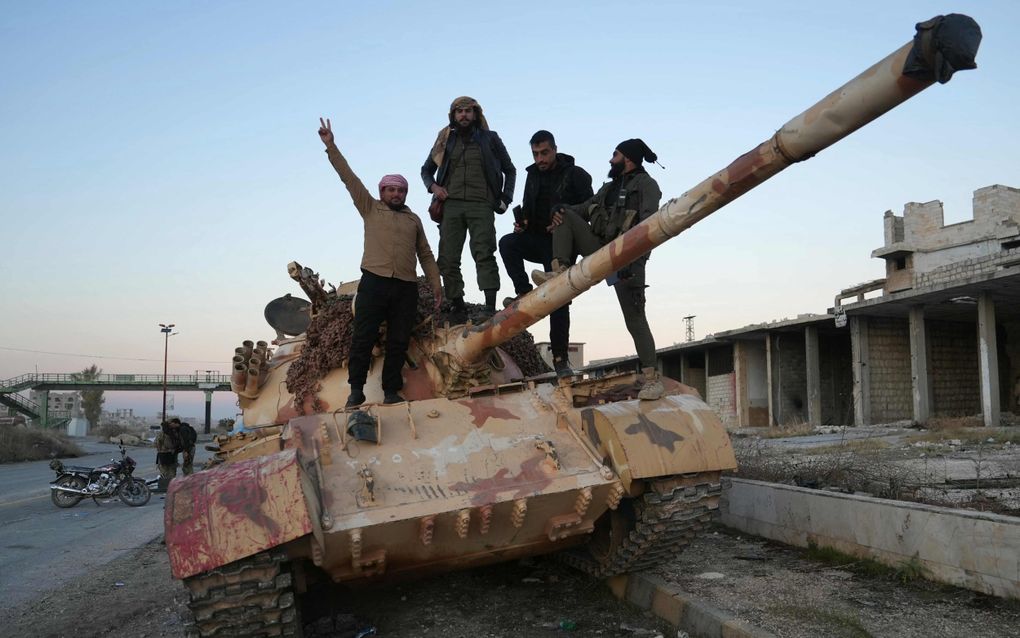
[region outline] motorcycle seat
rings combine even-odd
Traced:
[[[82,466],[63,466],[63,473],[90,473],[94,468],[90,467]]]

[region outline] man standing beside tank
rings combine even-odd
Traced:
[[[610,161],[609,181],[590,199],[577,205],[561,207],[559,219],[553,219],[553,258],[550,270],[532,272],[535,283],[540,284],[562,272],[573,263],[576,256],[588,256],[657,211],[662,194],[656,182],[645,170],[643,161],[656,162],[657,155],[640,139],[628,139],[617,146]],[[664,390],[656,368],[655,345],[645,313],[645,265],[648,257],[644,256],[616,273],[611,279],[627,328],[633,339],[644,377],[644,384],[639,394],[639,399],[650,400],[661,398]]]
[[[165,492],[171,480],[176,477],[178,465],[177,456],[182,446],[179,430],[179,420],[172,420],[161,423],[160,431],[155,438],[154,444],[156,451],[156,464],[160,475],[158,491]]]
[[[495,131],[490,131],[480,105],[472,98],[464,96],[454,100],[449,111],[449,124],[441,130],[421,170],[421,176],[427,189],[442,207],[438,264],[445,286],[446,296],[458,320],[467,320],[464,302],[464,283],[460,266],[466,235],[470,234],[469,247],[476,266],[478,287],[484,292],[486,310],[493,314],[500,282],[496,257],[496,240],[494,212],[504,213],[513,198],[516,170],[504,145]]]
[[[177,416],[170,420],[172,424],[176,424],[177,429],[180,440],[182,456],[182,473],[186,476],[194,472],[193,466],[197,440],[197,433],[193,427],[189,424],[181,421]]]
[[[552,229],[563,220],[559,208],[563,205],[579,204],[593,197],[591,176],[582,168],[575,165],[573,157],[558,152],[553,134],[545,130],[539,130],[529,139],[534,161],[526,170],[527,176],[520,209],[515,208],[515,222],[513,232],[502,237],[499,242],[499,251],[508,274],[513,282],[516,296],[520,297],[533,289],[523,265],[525,261],[542,264],[546,270],[551,270],[552,250]],[[554,367],[558,374],[570,373],[568,354],[570,317],[568,305],[550,314],[550,338]],[[509,305],[515,300],[507,297],[503,305]]]
[[[387,323],[385,353],[382,374],[384,404],[400,403],[405,399],[398,393],[403,387],[402,371],[416,314],[418,295],[416,261],[420,263],[433,290],[436,312],[442,301],[440,274],[420,220],[405,204],[408,187],[407,179],[399,175],[385,175],[379,183],[379,199],[374,198],[353,171],[336,146],[330,121],[320,119],[319,137],[325,146],[329,160],[348,190],[364,224],[364,246],[361,266],[362,274],[354,307],[354,326],[348,365],[350,392],[346,407],[354,407],[365,402],[364,387],[371,361],[371,353],[383,320]]]

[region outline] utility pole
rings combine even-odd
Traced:
[[[175,325],[176,324],[159,324],[162,332],[165,336],[164,363],[163,385],[162,408],[162,423],[166,423],[166,409],[167,387],[167,374],[168,352],[168,340],[171,332]]]
[[[695,315],[691,315],[683,317],[683,322],[684,320],[686,330],[686,334],[685,338],[686,342],[690,342],[694,341],[694,333],[693,320],[695,317]]]

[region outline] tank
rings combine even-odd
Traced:
[[[427,298],[404,367],[406,403],[381,404],[381,357],[375,356],[366,386],[367,404],[348,410],[344,340],[349,338],[352,282],[329,290],[316,272],[295,262],[287,268],[310,300],[278,299],[273,343],[246,341],[234,351],[232,382],[248,431],[218,440],[217,466],[171,483],[165,506],[166,543],[173,574],[188,586],[194,618],[191,635],[302,635],[307,595],[336,583],[356,586],[552,553],[597,578],[647,568],[677,553],[717,515],[723,473],[736,467],[728,434],[716,414],[693,389],[665,378],[666,395],[655,401],[638,401],[639,375],[626,373],[599,378],[538,374],[525,329],[611,275],[793,163],[809,158],[957,69],[973,68],[980,31],[971,18],[954,15],[919,24],[917,37],[785,124],[771,137],[665,205],[656,214],[487,320],[453,326],[427,314]]]

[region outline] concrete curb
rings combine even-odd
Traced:
[[[652,575],[643,573],[635,573],[612,577],[606,582],[615,596],[655,615],[695,638],[776,638],[775,634],[750,625],[719,609],[679,589]]]

